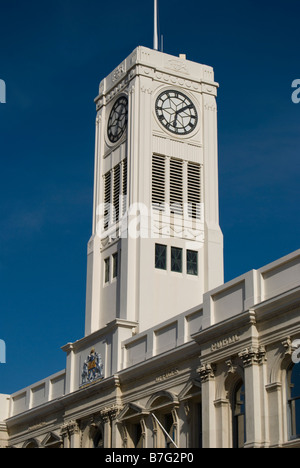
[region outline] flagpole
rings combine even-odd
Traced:
[[[154,46],[154,50],[158,50],[158,15],[157,0],[154,0]]]

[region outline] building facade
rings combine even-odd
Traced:
[[[0,395],[0,445],[4,447],[34,448],[243,448],[300,447],[300,369],[298,357],[300,292],[300,250],[259,270],[254,270],[226,284],[223,275],[223,240],[218,214],[217,85],[212,67],[187,61],[185,56],[175,57],[142,47],[138,48],[101,83],[97,99],[93,231],[88,246],[85,336],[75,343],[69,343],[62,348],[66,355],[66,369],[12,395]]]

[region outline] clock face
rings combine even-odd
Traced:
[[[108,123],[108,137],[111,143],[115,143],[121,138],[125,131],[127,127],[128,115],[128,101],[126,97],[122,95],[115,103],[111,111]]]
[[[195,106],[189,98],[181,92],[174,90],[169,90],[160,94],[156,101],[156,113],[159,120],[164,127],[171,132],[180,135],[186,135],[192,132],[196,128],[198,121],[198,114]]]

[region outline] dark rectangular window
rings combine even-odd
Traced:
[[[187,250],[187,274],[190,275],[198,276],[198,252],[196,251]]]
[[[167,246],[158,244],[156,244],[155,247],[155,268],[157,269],[166,270],[167,268]]]
[[[290,438],[291,440],[300,438],[300,363],[290,368],[288,375],[288,400],[289,412]]]
[[[113,278],[117,278],[118,276],[118,253],[117,253],[113,255]]]
[[[171,249],[171,271],[174,272],[182,273],[182,249],[173,247]]]
[[[110,279],[110,258],[106,258],[104,262],[105,262],[105,283],[109,283]]]

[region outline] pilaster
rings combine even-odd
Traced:
[[[202,406],[203,435],[203,448],[217,448],[217,443],[216,434],[217,430],[216,425],[216,415],[215,404],[214,404],[216,392],[215,373],[215,366],[208,364],[201,366],[198,370],[202,384],[202,400],[204,403]]]
[[[248,347],[238,355],[242,360],[244,368],[246,396],[246,441],[245,448],[260,448],[264,446],[265,440],[262,421],[264,416],[263,409],[263,400],[261,376],[261,366],[265,364],[266,360],[266,351],[264,347],[258,347]]]

